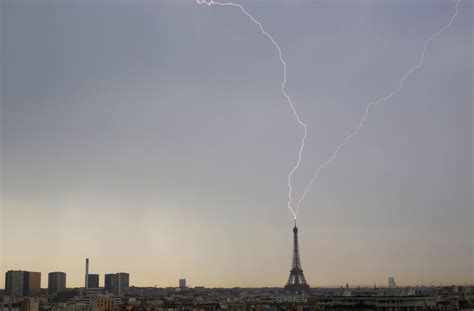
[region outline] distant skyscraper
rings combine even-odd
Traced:
[[[24,277],[25,271],[7,271],[5,277],[5,294],[9,296],[23,296],[24,281]]]
[[[34,295],[39,293],[41,289],[41,273],[39,272],[25,272],[24,285],[24,295]]]
[[[286,283],[285,289],[290,291],[294,291],[301,292],[311,290],[305,279],[301,266],[299,250],[298,241],[298,229],[296,226],[296,220],[295,225],[293,229],[294,236],[293,237],[293,253],[292,266],[287,284]]]
[[[118,277],[118,286],[119,290],[118,294],[119,296],[124,294],[128,292],[129,288],[129,275],[130,274],[121,272],[122,273],[117,273]]]
[[[113,292],[115,286],[116,278],[115,274],[105,274],[104,279],[104,289],[110,293],[114,293]]]
[[[99,288],[99,274],[88,274],[88,288]]]
[[[6,295],[15,296],[34,295],[40,292],[41,286],[41,272],[15,271],[11,270],[6,272],[5,283],[5,291]]]
[[[59,292],[63,292],[66,288],[66,273],[62,272],[50,272],[48,275],[48,293],[51,295]]]
[[[389,277],[388,280],[388,287],[391,288],[396,288],[396,283],[394,277]]]
[[[120,296],[128,292],[129,288],[129,275],[130,274],[121,272],[121,273],[110,274],[106,274],[104,280],[104,284],[105,290],[117,296]]]
[[[186,287],[186,279],[179,279],[179,288],[181,289],[185,289]]]

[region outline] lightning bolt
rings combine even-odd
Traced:
[[[337,146],[331,157],[317,168],[313,176],[299,200],[298,200],[295,214],[297,215],[300,209],[301,205],[312,185],[318,177],[322,169],[334,162],[340,150],[347,145],[354,136],[358,135],[361,129],[367,120],[370,108],[383,103],[395,96],[403,87],[407,78],[415,71],[419,69],[423,65],[424,59],[428,44],[451,26],[458,13],[458,7],[461,0],[457,0],[456,4],[454,7],[454,12],[447,24],[443,26],[440,30],[434,33],[424,42],[419,61],[407,71],[407,73],[401,78],[397,87],[386,96],[379,99],[374,102],[367,103],[363,116],[355,129],[345,139],[342,143]]]
[[[229,2],[219,2],[212,0],[196,0],[196,4],[207,4],[208,6],[215,5],[236,7],[254,23],[258,26],[262,34],[268,38],[277,50],[279,58],[283,68],[283,79],[281,85],[281,92],[286,99],[295,118],[298,124],[304,131],[302,138],[301,137],[297,160],[295,164],[288,174],[287,183],[289,191],[288,192],[288,200],[287,204],[288,208],[296,220],[297,212],[292,206],[293,197],[292,196],[293,190],[292,181],[292,177],[295,172],[300,166],[307,136],[308,129],[306,124],[301,119],[295,108],[292,100],[285,90],[287,81],[287,66],[282,54],[281,48],[271,35],[267,32],[266,32],[261,23],[257,20],[249,13],[245,9],[242,5]]]
[[[254,23],[258,26],[262,34],[268,38],[276,48],[281,63],[283,67],[283,80],[281,84],[281,92],[286,99],[297,122],[304,129],[304,134],[301,138],[297,161],[289,173],[288,178],[288,200],[287,205],[294,217],[296,219],[302,203],[310,190],[313,184],[317,179],[322,169],[334,162],[340,150],[348,144],[354,136],[358,135],[366,121],[371,107],[384,103],[396,95],[403,87],[408,77],[423,65],[424,59],[428,44],[451,26],[458,13],[458,7],[461,0],[457,0],[456,4],[454,8],[454,13],[447,24],[443,26],[440,30],[434,33],[424,42],[419,61],[407,71],[400,80],[397,87],[391,91],[388,95],[366,105],[365,111],[361,119],[356,127],[335,150],[330,158],[318,167],[315,172],[297,203],[295,210],[292,205],[293,200],[292,196],[293,190],[292,181],[292,177],[294,173],[300,166],[307,136],[307,125],[302,121],[293,104],[291,97],[285,91],[287,80],[287,66],[279,46],[272,36],[263,28],[262,24],[258,21],[249,13],[245,9],[242,5],[229,2],[219,2],[212,0],[196,0],[196,4],[201,4],[237,7],[245,15]]]

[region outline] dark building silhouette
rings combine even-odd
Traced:
[[[117,296],[120,296],[128,292],[129,288],[129,275],[130,274],[121,272],[121,273],[110,274],[106,274],[104,280],[104,286],[105,290]]]
[[[309,291],[310,288],[305,279],[301,265],[299,250],[298,241],[298,229],[296,225],[296,220],[295,225],[293,229],[293,253],[292,266],[288,280],[285,289],[290,291],[299,292]]]
[[[119,295],[122,295],[128,292],[129,290],[129,275],[130,274],[126,273],[121,272],[123,273],[118,273],[118,277],[119,285],[118,283],[119,289]]]
[[[87,281],[88,287],[89,288],[99,288],[99,274],[89,274],[87,275],[88,279],[88,283]]]
[[[59,292],[63,292],[66,288],[66,273],[62,272],[52,272],[48,273],[48,292],[50,295],[55,294]]]
[[[5,294],[11,296],[15,296],[34,295],[40,292],[41,288],[41,272],[17,271],[10,270],[6,272],[5,283]]]
[[[105,274],[104,279],[104,289],[110,293],[112,293],[113,288],[115,284],[115,274]]]
[[[34,295],[38,294],[41,290],[41,273],[39,272],[25,272],[24,283],[24,295]]]
[[[25,273],[24,271],[7,271],[5,277],[5,294],[9,296],[23,296],[24,272]]]

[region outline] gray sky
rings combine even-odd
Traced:
[[[1,1],[1,81],[2,181],[0,285],[7,269],[43,271],[43,287],[47,281],[46,272],[58,270],[68,272],[68,286],[82,286],[84,257],[90,257],[92,273],[130,271],[132,285],[174,286],[182,275],[193,286],[281,286],[286,282],[291,262],[292,217],[286,206],[288,173],[296,158],[301,133],[280,90],[282,69],[273,46],[237,8],[199,5],[191,1]],[[373,109],[363,130],[339,155],[335,163],[324,169],[304,202],[298,219],[303,268],[310,286],[384,283],[392,275],[401,284],[474,282],[473,259],[473,95],[473,1],[462,0],[454,24],[429,45],[422,68],[409,77],[404,88],[393,99]],[[288,92],[310,130],[301,168],[294,174],[295,196],[300,195],[315,169],[325,161],[359,122],[367,103],[388,94],[412,65],[417,64],[425,39],[445,25],[453,14],[455,1],[253,1],[241,2],[278,41],[288,65]]]

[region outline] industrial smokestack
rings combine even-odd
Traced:
[[[86,258],[86,262],[85,279],[85,287],[86,289],[89,288],[88,280],[89,278],[89,258]]]

